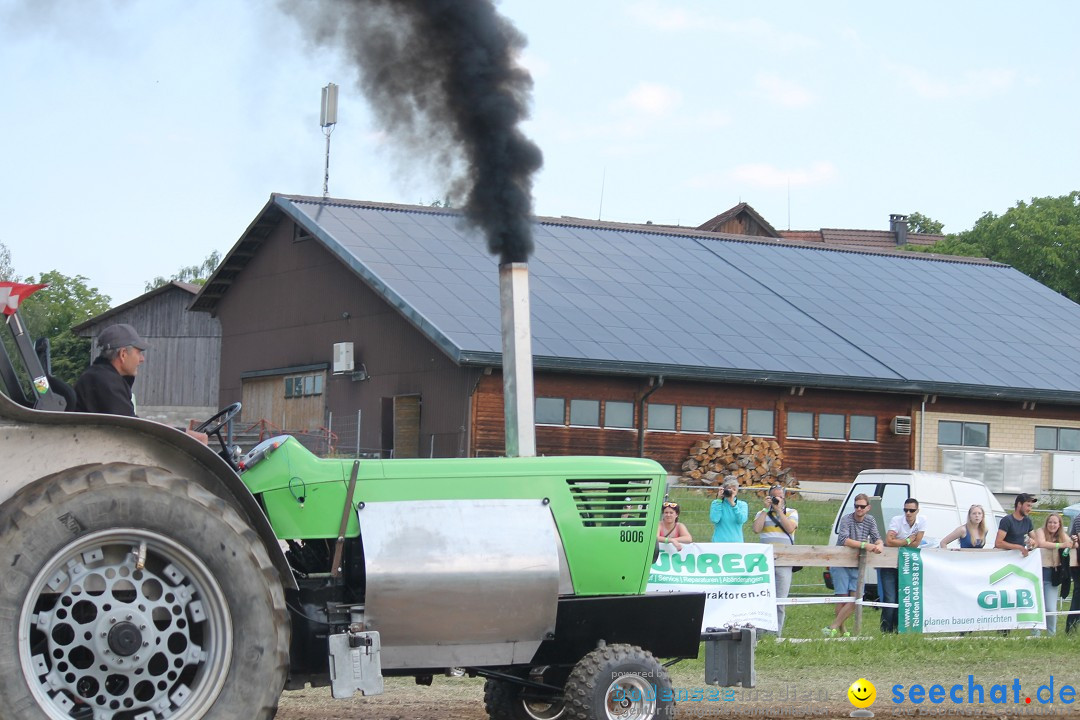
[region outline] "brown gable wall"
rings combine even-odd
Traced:
[[[356,369],[363,362],[371,379],[359,382],[346,375],[333,376],[328,369],[325,393],[327,414],[333,413],[333,429],[339,436],[343,451],[355,447],[357,414],[360,410],[361,449],[382,448],[382,400],[399,395],[421,395],[420,443],[424,456],[430,451],[433,435],[442,455],[455,455],[459,443],[464,449],[464,428],[472,377],[477,373],[459,368],[314,238],[294,243],[292,222],[284,219],[244,269],[218,305],[222,329],[221,400],[223,404],[241,399],[241,373],[333,362],[333,343],[353,341]],[[246,424],[260,419],[244,416]]]

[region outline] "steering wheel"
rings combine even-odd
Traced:
[[[241,411],[243,405],[239,402],[235,402],[226,407],[193,429],[197,432],[202,432],[216,437],[222,449],[222,456],[227,457],[229,453],[228,445],[222,433],[222,429],[231,422],[234,417]]]

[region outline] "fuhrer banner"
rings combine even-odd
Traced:
[[[1041,554],[1033,552],[1024,557],[1020,551],[990,552],[956,552],[934,549],[900,548],[898,560],[899,580],[899,631],[903,633],[925,633],[1016,629],[1020,628],[1045,629],[1045,612],[1042,585]]]
[[[705,592],[706,600],[702,629],[733,624],[750,625],[760,629],[777,631],[773,550],[770,544],[703,543],[691,543],[684,546],[682,551],[661,551],[651,570],[647,592]]]

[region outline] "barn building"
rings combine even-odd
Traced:
[[[698,438],[730,433],[775,438],[801,479],[848,482],[865,467],[906,467],[961,472],[985,479],[996,491],[1080,488],[1075,464],[1080,452],[1080,307],[1010,267],[979,259],[936,256],[898,250],[899,228],[837,246],[814,237],[785,237],[744,207],[737,227],[751,234],[541,217],[534,223],[535,252],[530,261],[538,453],[645,455],[675,470]],[[340,453],[373,452],[402,456],[502,455],[503,437],[497,261],[457,211],[275,194],[258,214],[191,305],[221,321],[220,404],[242,399],[246,424],[264,419],[283,429],[328,428]]]

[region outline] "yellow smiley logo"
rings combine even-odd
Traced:
[[[874,685],[864,678],[860,678],[849,686],[848,691],[848,697],[851,704],[857,708],[864,709],[873,704],[876,698],[876,689]]]

